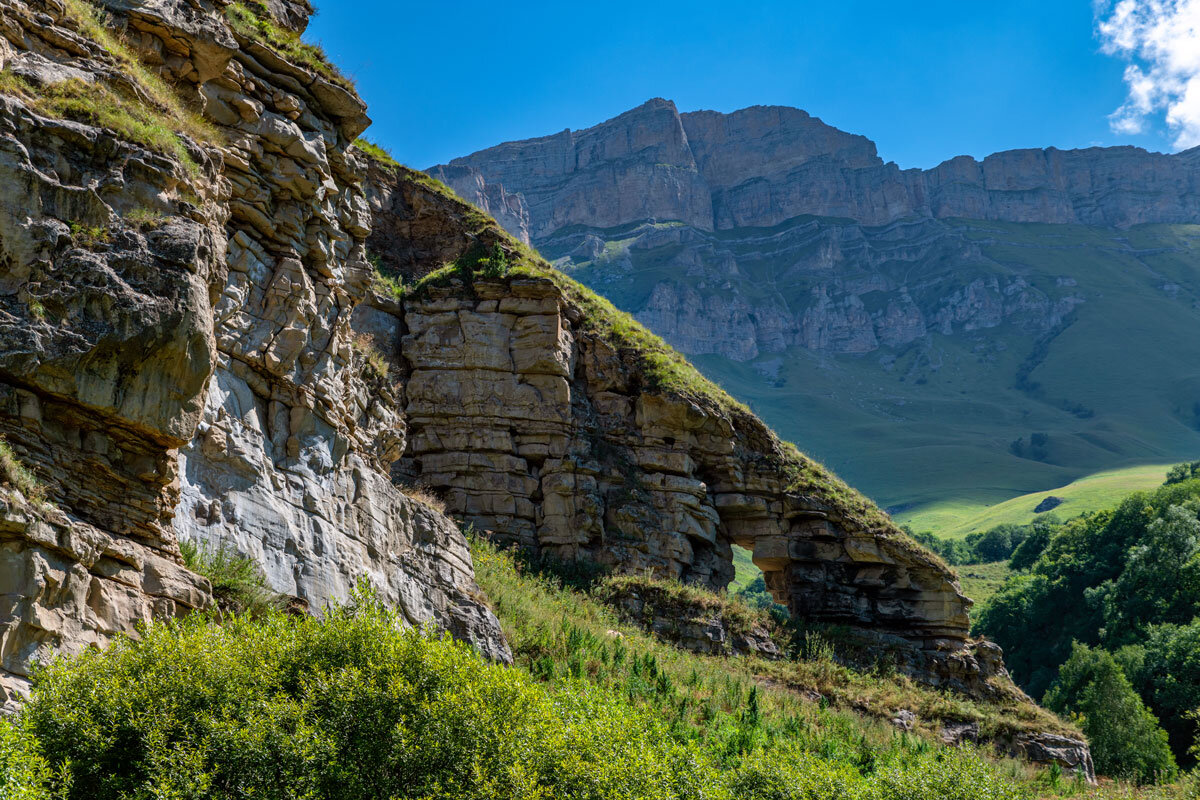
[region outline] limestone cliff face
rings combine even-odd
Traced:
[[[404,495],[387,477],[387,466],[405,449],[402,409],[389,379],[370,368],[350,322],[368,292],[371,274],[362,249],[371,221],[361,183],[365,164],[348,146],[368,123],[361,100],[340,85],[230,30],[215,6],[174,1],[105,4],[140,59],[160,73],[218,132],[208,143],[179,138],[188,156],[162,154],[105,128],[47,117],[31,98],[59,83],[127,86],[143,102],[121,59],[88,36],[75,8],[55,2],[5,0],[0,6],[0,68],[21,78],[29,89],[0,99],[0,432],[44,487],[45,502],[8,488],[0,496],[0,702],[12,702],[36,659],[106,641],[142,620],[210,604],[209,583],[182,567],[179,539],[231,544],[262,563],[273,586],[319,610],[365,576],[414,623],[434,621],[477,643],[494,658],[508,655],[496,621],[479,601],[465,540],[452,521]],[[301,29],[310,10],[305,2],[280,2],[276,10],[282,23]]]
[[[1075,223],[1123,227],[1146,222],[1194,222],[1200,219],[1200,179],[1195,150],[1170,156],[1130,147],[1004,151],[978,161],[963,155],[924,172],[881,161],[871,140],[838,130],[795,108],[759,105],[728,114],[706,111],[679,114],[672,102],[656,99],[587,130],[500,145],[462,157],[432,171],[471,201],[481,198],[480,187],[522,195],[528,203],[528,230],[535,242],[570,224],[610,227],[651,219],[678,220],[705,230],[771,226],[801,215],[850,218],[865,225],[881,225],[909,217],[990,219],[1016,222]]]
[[[319,611],[365,577],[413,623],[435,622],[500,660],[509,657],[496,620],[479,598],[465,541],[455,522],[403,492],[413,482],[442,495],[454,516],[495,537],[548,553],[720,588],[732,577],[731,544],[749,547],[777,597],[805,619],[849,624],[900,643],[917,678],[983,693],[997,662],[967,639],[967,601],[949,569],[901,534],[875,506],[797,452],[645,332],[619,333],[610,308],[521,249],[487,218],[408,170],[369,166],[350,144],[367,124],[362,102],[327,72],[293,63],[227,25],[216,9],[183,0],[107,4],[125,38],[215,129],[206,142],[178,139],[183,151],[165,155],[89,124],[51,119],[37,110],[38,89],[70,80],[115,81],[125,67],[60,2],[5,3],[3,64],[32,87],[0,98],[0,166],[6,189],[0,220],[0,432],[44,485],[45,501],[6,487],[0,497],[0,654],[6,702],[21,689],[34,659],[103,642],[146,618],[207,606],[210,586],[181,565],[180,539],[229,545],[260,562],[272,586]],[[630,133],[563,138],[533,161],[548,179],[561,179],[571,165],[605,164],[593,179],[628,196],[629,214],[651,215],[702,192],[703,179],[678,116],[666,106],[647,109]],[[491,279],[446,271],[400,299],[379,293],[365,254],[368,237],[385,268],[417,278],[471,251],[499,246],[524,267]],[[517,217],[567,219],[577,211],[552,193],[518,202],[496,195]],[[308,4],[280,1],[274,11],[280,24],[302,29]],[[828,316],[859,325],[858,309],[829,300]],[[648,150],[658,165],[647,188],[636,165]],[[907,311],[898,307],[892,329],[904,331]],[[773,335],[792,335],[782,312]],[[675,229],[653,229],[666,242]]]
[[[903,170],[880,159],[871,140],[835,129],[795,108],[757,106],[728,114],[706,111],[679,114],[670,101],[654,100],[591,129],[489,148],[432,170],[467,198],[492,207],[503,197],[502,223],[519,238],[530,241],[558,265],[606,294],[669,342],[690,355],[717,354],[739,362],[795,348],[834,354],[890,353],[938,333],[946,336],[1007,326],[1017,337],[1046,335],[1086,299],[1087,291],[1037,280],[990,259],[964,220],[1077,224],[1121,228],[1147,222],[1200,222],[1200,150],[1165,156],[1131,147],[1001,152],[979,162],[960,156],[929,170]],[[673,194],[658,191],[666,173],[687,181]],[[626,148],[598,147],[594,143],[617,141]],[[1009,344],[997,333],[996,347]]]

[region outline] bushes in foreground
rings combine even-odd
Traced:
[[[824,758],[791,742],[750,737],[744,750],[721,750],[664,723],[653,707],[584,680],[539,684],[523,670],[486,664],[470,649],[443,637],[403,628],[395,614],[364,595],[351,606],[333,610],[321,621],[274,612],[218,622],[203,616],[149,626],[139,640],[121,639],[106,650],[57,661],[39,674],[35,694],[13,722],[0,724],[0,797],[39,800],[50,798],[443,798],[908,798],[1011,798],[1020,793],[971,751],[917,748],[857,764]]]

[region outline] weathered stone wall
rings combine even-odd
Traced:
[[[803,617],[891,630],[938,648],[966,637],[968,604],[945,567],[888,533],[859,528],[820,499],[790,493],[773,436],[752,416],[735,416],[700,400],[642,390],[647,380],[602,337],[582,326],[583,314],[549,279],[517,279],[430,290],[427,298],[405,301],[403,355],[411,372],[405,391],[409,443],[403,470],[443,494],[451,508],[478,527],[562,558],[583,557],[630,572],[642,571],[722,589],[732,577],[731,543],[749,548],[775,596]]]

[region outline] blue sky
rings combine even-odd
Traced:
[[[499,142],[594,125],[657,95],[674,100],[681,110],[710,109],[728,111],[754,104],[797,105],[839,128],[875,139],[882,157],[906,167],[928,167],[961,153],[981,157],[997,150],[1025,147],[1135,144],[1163,152],[1175,149],[1163,123],[1152,120],[1140,134],[1114,134],[1108,117],[1127,101],[1123,59],[1102,53],[1091,0],[1007,0],[1003,2],[839,0],[723,3],[698,2],[508,3],[465,1],[413,3],[317,0],[321,8],[306,37],[321,42],[336,62],[357,81],[375,122],[367,136],[390,148],[399,160],[421,169]]]

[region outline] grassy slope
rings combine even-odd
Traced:
[[[753,562],[750,551],[737,545],[733,545],[733,562],[735,569],[735,577],[727,588],[730,594],[746,587],[763,573]]]
[[[840,747],[818,741],[823,734],[867,741],[882,752],[896,745],[897,733],[887,721],[903,708],[918,713],[917,731],[932,738],[944,720],[976,720],[987,733],[1028,729],[1070,731],[1074,730],[1048,712],[1028,704],[989,705],[917,686],[905,677],[879,671],[858,672],[836,665],[819,643],[804,649],[806,657],[780,662],[698,655],[674,648],[625,623],[588,593],[563,587],[520,567],[508,554],[478,540],[472,544],[477,581],[500,620],[519,664],[548,679],[569,675],[586,676],[600,684],[623,687],[633,679],[628,666],[651,656],[676,693],[664,712],[678,716],[671,722],[696,726],[701,733],[717,727],[723,714],[738,714],[752,687],[758,686],[760,712],[770,725],[797,725],[812,732],[819,747]],[[804,698],[803,691],[816,691],[826,700],[815,703]],[[612,657],[618,647],[622,653],[620,665]]]
[[[984,564],[971,564],[958,567],[959,579],[965,593],[977,603],[976,608],[980,607],[1001,588],[1004,582],[1011,573],[1007,560]]]
[[[1125,497],[1134,492],[1156,488],[1162,483],[1169,464],[1154,464],[1100,472],[1054,489],[1026,494],[992,505],[962,499],[931,503],[896,515],[896,520],[918,531],[934,530],[944,537],[961,537],[973,532],[984,531],[1002,523],[1027,524],[1035,518],[1034,510],[1046,497],[1055,496],[1065,501],[1052,512],[1063,519],[1116,506]]]
[[[1200,453],[1200,340],[1192,334],[1199,323],[1200,274],[1196,252],[1200,226],[1144,226],[1122,232],[1067,226],[948,222],[956,234],[977,243],[988,261],[969,268],[1008,278],[1018,274],[1052,297],[1074,292],[1085,298],[1072,325],[1051,342],[1046,356],[1028,377],[1043,386],[1037,396],[1016,389],[1016,371],[1034,347],[1036,337],[1014,325],[946,336],[934,332],[924,344],[860,357],[817,354],[798,348],[742,364],[714,355],[693,357],[694,363],[778,430],[885,506],[906,510],[951,502],[978,507],[1061,486],[1096,472],[1189,459]],[[679,268],[670,261],[677,245],[631,250],[632,271],[587,268],[571,273],[613,299],[621,308],[638,309],[659,280],[678,280]],[[753,243],[733,246],[743,277],[737,288],[747,297],[776,289],[791,302],[803,303],[811,277],[790,273],[785,258],[754,260]],[[1045,461],[1014,456],[1008,448],[1014,440],[1044,431],[1052,436]],[[921,276],[955,285],[958,262],[949,257],[920,265]],[[1064,401],[1094,409],[1094,417],[1082,419],[1061,408]],[[894,369],[882,370],[878,359],[885,353],[896,357]],[[778,378],[765,378],[760,367],[776,366]],[[612,239],[628,240],[629,231],[613,231]],[[1059,280],[1078,284],[1062,289]]]

